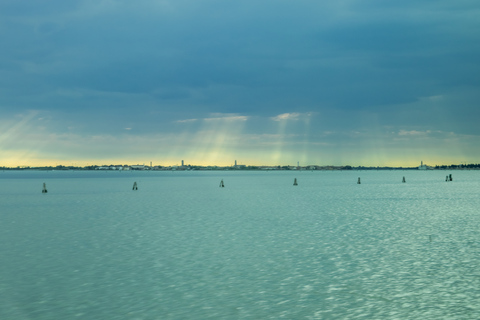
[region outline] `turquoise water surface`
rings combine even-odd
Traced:
[[[480,171],[425,171],[259,172],[217,171],[209,172],[78,172],[0,171],[0,319],[408,319],[480,319]],[[454,181],[445,183],[445,175],[452,173]],[[138,183],[138,191],[132,191],[133,182]],[[43,182],[49,193],[41,194]],[[218,188],[222,178],[226,188]],[[298,186],[293,186],[294,177],[298,179]],[[356,184],[359,176],[363,184]]]

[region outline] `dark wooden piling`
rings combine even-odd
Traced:
[[[223,189],[224,185],[223,178],[220,183],[219,187],[222,187]]]
[[[405,177],[403,177],[402,183],[405,183],[406,181]]]
[[[138,190],[137,182],[134,182],[132,190]]]
[[[357,184],[361,184],[361,180],[359,176],[357,183]]]
[[[449,177],[449,181],[452,181],[452,174],[450,174]]]
[[[44,182],[43,185],[42,193],[47,193],[48,192],[46,186],[46,185]]]
[[[295,178],[294,181],[293,185],[296,186],[298,185],[297,178]]]

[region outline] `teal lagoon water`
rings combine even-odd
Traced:
[[[408,319],[480,319],[480,171],[428,171],[256,172],[219,171],[209,172],[78,172],[0,171],[0,319]],[[452,173],[454,181],[445,183],[445,175]],[[47,184],[48,194],[41,194],[43,182]],[[132,191],[133,182],[138,183],[138,191]],[[222,178],[226,188],[218,188]],[[298,186],[293,186],[294,177],[298,180]],[[356,184],[359,176],[363,184]]]

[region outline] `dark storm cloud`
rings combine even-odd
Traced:
[[[473,8],[466,3],[457,3],[457,8],[437,2],[423,4],[404,2],[399,7],[379,2],[341,2],[337,5],[328,6],[309,1],[291,2],[284,1],[255,3],[247,1],[240,4],[226,4],[214,1],[194,2],[175,2],[144,2],[137,6],[123,2],[78,2],[75,6],[52,2],[41,5],[7,8],[9,33],[3,33],[11,49],[4,52],[2,61],[8,65],[5,71],[15,73],[14,84],[34,94],[36,90],[60,87],[83,88],[92,90],[154,94],[158,88],[164,89],[157,99],[173,97],[188,98],[182,88],[203,88],[220,85],[241,86],[256,96],[261,89],[265,99],[286,99],[283,108],[292,107],[293,100],[311,106],[324,102],[334,106],[352,108],[412,101],[422,96],[434,95],[453,86],[478,84],[478,35],[470,30],[479,24],[474,21],[465,22],[463,15]],[[205,97],[210,104],[222,97]]]

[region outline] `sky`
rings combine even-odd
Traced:
[[[0,0],[0,166],[136,164],[175,165],[183,162],[193,165],[233,165],[236,159],[238,164],[257,165],[309,165],[419,166],[421,160],[428,165],[480,163],[480,3],[475,0],[406,0],[402,1],[360,0],[315,1],[311,0],[255,0],[229,1],[207,0],[70,0],[29,1],[21,0]]]

